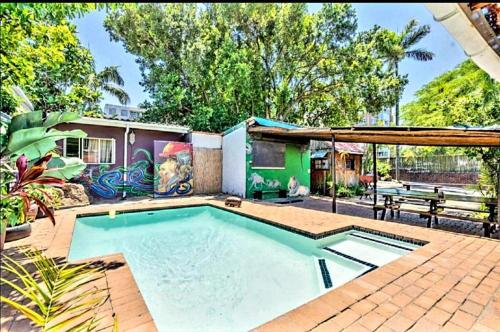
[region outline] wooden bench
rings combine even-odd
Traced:
[[[288,190],[284,189],[275,189],[273,190],[257,190],[253,191],[253,198],[255,199],[262,200],[264,194],[273,193],[278,193],[278,197],[281,198],[287,198],[288,194]]]
[[[432,218],[435,214],[429,210],[428,206],[420,205],[407,204],[405,203],[403,204],[399,202],[393,202],[395,203],[384,205],[379,205],[373,206],[378,215],[378,211],[382,211],[380,220],[385,220],[386,215],[388,209],[390,212],[391,218],[395,218],[394,217],[395,210],[400,218],[400,212],[402,211],[407,213],[418,214],[420,218],[427,218],[427,228],[431,228]],[[435,224],[439,221],[435,217]]]
[[[435,209],[431,211],[429,207],[429,204],[418,200],[407,198],[399,198],[390,203],[384,203],[384,205],[379,205],[373,206],[378,215],[378,211],[382,211],[381,220],[385,220],[386,213],[389,208],[392,219],[394,215],[395,210],[400,218],[400,211],[409,213],[418,214],[420,218],[427,218],[427,227],[430,228],[432,224],[432,219],[434,219],[434,224],[439,225],[439,218],[443,218],[461,220],[482,223],[483,225],[485,236],[490,236],[491,232],[495,231],[495,228],[498,223],[496,216],[492,218],[491,212],[483,209],[466,207],[451,204],[444,201],[436,205]],[[489,214],[489,216],[484,218],[479,218],[468,215],[467,216],[451,213],[451,210],[474,212]]]

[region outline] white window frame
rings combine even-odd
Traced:
[[[83,155],[83,139],[97,139],[98,141],[98,161],[102,160],[101,159],[101,141],[112,141],[112,158],[111,162],[107,163],[100,162],[94,163],[85,163],[88,165],[111,165],[116,163],[116,140],[113,138],[108,138],[90,137],[86,137],[84,138],[79,138],[79,153],[78,158],[82,159]],[[66,142],[67,138],[64,138],[63,143],[63,156],[66,157],[66,148],[67,144]]]

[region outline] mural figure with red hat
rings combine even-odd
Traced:
[[[155,165],[155,196],[160,197],[186,195],[191,194],[193,189],[192,164],[192,145],[188,143],[178,142],[154,141]]]

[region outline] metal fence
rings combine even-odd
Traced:
[[[400,158],[400,170],[404,170],[408,172],[417,173],[478,173],[481,165],[480,161],[463,155],[437,155],[439,156],[419,157],[408,157]],[[389,162],[393,170],[395,167],[395,158],[390,158]]]

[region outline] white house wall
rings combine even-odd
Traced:
[[[193,145],[193,147],[198,148],[222,149],[222,136],[217,134],[209,134],[193,132],[191,133],[190,134],[190,140]]]
[[[223,156],[223,163],[222,192],[229,194],[244,197],[246,186],[246,127],[245,125],[223,136],[222,140]]]

